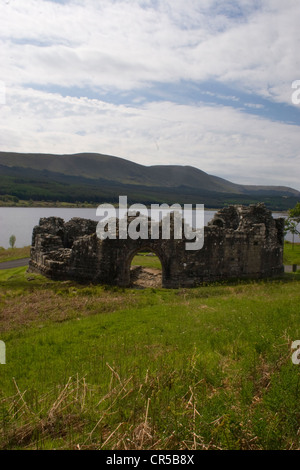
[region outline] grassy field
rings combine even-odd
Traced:
[[[158,257],[152,253],[138,253],[133,259],[131,265],[134,266],[141,266],[150,268],[161,269],[161,263]]]
[[[6,365],[0,365],[0,449],[280,449],[300,449],[299,420],[300,365],[292,364],[291,342],[300,338],[300,274],[287,274],[280,280],[216,284],[193,289],[125,289],[100,286],[83,286],[68,282],[53,282],[32,274],[26,274],[26,268],[0,271],[0,339],[6,343]]]
[[[299,265],[300,268],[300,244],[298,243],[293,244],[288,242],[285,242],[284,249],[284,259],[283,257],[284,264],[290,265],[295,264]]]
[[[27,247],[17,248],[12,248],[6,249],[0,248],[0,263],[2,262],[14,260],[19,259],[26,258],[30,256],[30,246],[25,246]]]

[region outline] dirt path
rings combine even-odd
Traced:
[[[152,287],[157,288],[161,287],[162,279],[162,272],[158,269],[139,266],[135,266],[131,268],[131,287],[141,288]]]

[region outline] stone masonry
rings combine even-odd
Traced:
[[[73,280],[81,282],[116,285],[125,287],[130,286],[130,266],[133,258],[139,251],[148,250],[154,252],[160,259],[162,267],[162,288],[196,287],[206,282],[240,278],[264,278],[279,275],[284,271],[283,262],[284,218],[274,219],[264,204],[246,206],[230,206],[219,210],[204,229],[204,246],[201,250],[186,251],[185,240],[169,239],[141,239],[99,239],[96,232],[97,222],[80,218],[74,218],[65,223],[63,219],[56,217],[42,218],[33,231],[29,271],[39,273],[56,280]],[[128,217],[129,224],[135,217]]]

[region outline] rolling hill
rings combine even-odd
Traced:
[[[122,158],[92,153],[83,153],[68,155],[62,155],[0,152],[0,195],[8,194],[23,199],[59,201],[90,201],[94,203],[105,201],[115,202],[120,194],[126,194],[131,201],[145,203],[158,202],[203,203],[210,207],[217,207],[230,203],[250,203],[262,200],[274,208],[294,205],[294,199],[300,198],[300,192],[294,189],[282,186],[253,186],[236,184],[216,176],[210,175],[199,169],[190,166],[170,165],[162,165],[146,166],[131,162]]]

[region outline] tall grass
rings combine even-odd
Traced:
[[[160,289],[135,290],[49,282],[38,276],[28,281],[22,267],[15,275],[3,279],[0,299],[1,313],[1,339],[6,342],[7,364],[0,367],[1,392],[0,397],[0,448],[5,449],[226,449],[300,449],[299,428],[299,367],[291,362],[291,341],[300,338],[300,281],[298,275],[287,275],[281,280],[219,284],[193,289],[170,290]]]
[[[0,262],[8,261],[18,259],[26,258],[30,256],[30,246],[24,246],[26,247],[19,248],[17,247],[5,249],[1,247],[0,248]]]
[[[283,258],[284,264],[289,265],[296,264],[300,266],[300,244],[296,243],[292,244],[292,243],[286,241],[284,247],[284,254]]]

